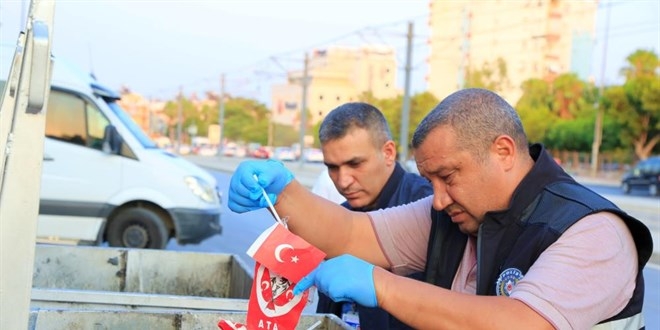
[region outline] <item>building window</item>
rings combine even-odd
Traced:
[[[342,100],[341,99],[340,96],[337,96],[336,99],[338,101]]]
[[[319,100],[323,100],[324,99],[323,95],[319,95]]]
[[[389,83],[386,83],[385,86],[387,88],[389,88]]]

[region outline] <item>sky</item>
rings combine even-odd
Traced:
[[[101,82],[117,90],[123,86],[150,99],[173,99],[180,89],[186,94],[209,90],[220,91],[220,75],[225,73],[226,91],[232,95],[256,98],[264,103],[269,104],[270,85],[283,82],[288,70],[301,70],[305,53],[333,45],[389,44],[397,50],[399,65],[399,87],[403,89],[407,23],[412,21],[414,29],[411,89],[413,93],[425,90],[425,85],[428,26],[428,0],[224,0],[206,1],[162,0],[158,1],[130,0],[56,0],[52,53],[75,63],[85,70],[92,71]],[[660,0],[600,0],[592,65],[592,75],[597,83],[603,81],[607,84],[622,82],[619,72],[629,54],[640,48],[660,52]],[[0,43],[15,43],[18,33],[24,26],[29,4],[20,0],[1,0],[0,5]],[[610,10],[609,25],[606,19],[608,5]],[[12,56],[0,52],[0,57]],[[604,42],[607,29],[607,48]]]

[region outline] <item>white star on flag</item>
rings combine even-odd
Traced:
[[[322,251],[310,244],[300,237],[292,233],[279,223],[275,223],[261,234],[250,247],[247,252],[253,259],[263,265],[271,271],[278,274],[295,284],[317,267],[326,255]]]

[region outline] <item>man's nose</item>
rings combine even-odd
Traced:
[[[446,185],[443,183],[433,183],[433,208],[439,211],[444,209],[453,203],[452,199],[447,192]]]
[[[351,172],[350,169],[340,167],[338,171],[338,184],[340,188],[344,189],[351,185],[353,181],[353,177]]]

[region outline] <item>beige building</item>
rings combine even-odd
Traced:
[[[427,85],[430,92],[441,99],[456,90],[464,87],[468,70],[482,70],[485,64],[496,71],[498,59],[503,59],[506,64],[506,80],[493,78],[504,83],[498,92],[510,102],[515,104],[521,95],[521,82],[531,78],[540,78],[550,80],[562,73],[575,72],[583,79],[589,79],[591,55],[593,51],[595,23],[598,0],[571,1],[563,0],[483,0],[479,1],[459,0],[451,1],[431,0],[429,18],[430,31]]]
[[[336,46],[323,50],[316,50],[309,55],[308,68],[307,108],[311,116],[310,121],[313,125],[320,121],[329,111],[346,102],[357,101],[359,95],[369,91],[377,98],[389,98],[396,97],[400,92],[396,86],[397,61],[394,48],[387,46],[344,47]],[[288,73],[287,83],[273,86],[271,102],[274,122],[291,125],[297,128],[300,124],[301,115],[303,70]]]

